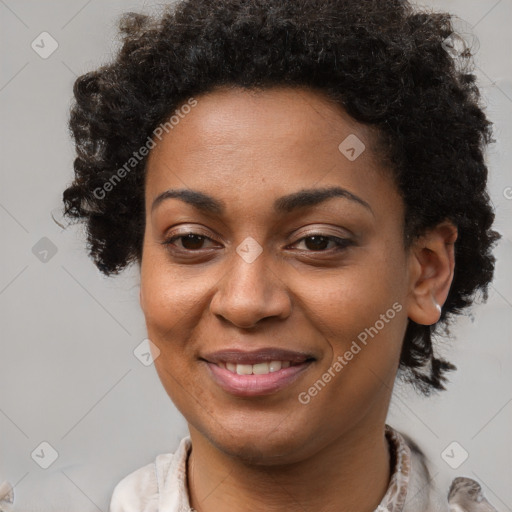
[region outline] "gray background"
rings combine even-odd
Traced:
[[[60,229],[52,220],[49,213],[60,207],[61,193],[72,176],[73,149],[66,129],[74,77],[100,65],[115,48],[116,20],[121,12],[158,4],[139,1],[100,0],[76,1],[0,0],[1,69],[0,73],[1,147],[0,223],[2,236],[0,287],[1,342],[0,363],[0,483],[5,479],[15,485],[16,511],[106,511],[114,485],[126,474],[152,461],[157,454],[174,450],[187,427],[161,387],[153,366],[145,367],[132,353],[145,337],[143,317],[138,307],[138,271],[134,267],[118,278],[107,279],[101,276],[87,257],[79,228]],[[454,12],[475,31],[480,43],[476,69],[497,142],[488,153],[491,193],[497,214],[497,228],[504,236],[496,252],[498,264],[488,303],[477,307],[453,327],[453,343],[443,343],[442,351],[460,367],[446,393],[427,399],[417,397],[411,389],[400,385],[396,390],[388,423],[417,439],[430,459],[433,479],[444,492],[453,477],[463,475],[478,479],[499,511],[512,510],[511,470],[512,364],[510,347],[512,324],[512,198],[511,150],[512,130],[512,35],[512,0],[428,0],[421,5]],[[42,59],[30,46],[42,31],[48,31],[60,46],[48,59]],[[440,456],[454,440],[470,454],[467,460],[455,471]],[[58,458],[47,470],[39,467],[52,453],[39,443],[46,441],[58,452]],[[456,459],[463,453],[457,445],[453,454]]]

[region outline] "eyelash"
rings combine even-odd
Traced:
[[[325,253],[341,251],[352,245],[352,241],[342,238],[329,235],[325,235],[321,233],[312,233],[297,240],[294,245],[309,238],[318,237],[323,238],[336,243],[337,247],[329,249],[316,251],[314,250],[304,250],[309,253]],[[212,240],[211,238],[196,232],[186,232],[181,234],[170,237],[163,241],[162,244],[167,247],[174,245],[174,241],[184,238],[191,235],[207,240]],[[190,250],[182,248],[176,248],[180,252],[185,252],[190,253],[199,252],[204,249]]]

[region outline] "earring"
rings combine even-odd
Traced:
[[[438,312],[441,314],[442,310],[441,306],[436,302],[435,301],[435,306]]]

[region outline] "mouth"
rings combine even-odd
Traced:
[[[278,349],[263,349],[255,351],[225,350],[206,355],[202,359],[207,365],[211,377],[222,389],[232,395],[245,397],[266,395],[273,394],[292,384],[310,365],[316,358],[311,354]]]
[[[302,363],[293,363],[290,361],[284,361],[275,360],[267,362],[263,362],[255,364],[237,364],[230,362],[220,362],[216,364],[221,368],[224,368],[233,373],[240,375],[263,375],[275,372],[281,370],[282,368],[286,368]]]

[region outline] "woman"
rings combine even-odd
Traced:
[[[140,265],[140,297],[155,365],[165,390],[188,422],[190,433],[174,454],[165,454],[124,478],[114,489],[110,511],[325,511],[460,511],[495,510],[482,495],[479,483],[466,477],[455,479],[450,489],[434,489],[419,448],[385,423],[396,375],[426,394],[443,389],[447,372],[456,367],[436,354],[433,339],[454,315],[460,314],[492,280],[495,260],[490,252],[499,235],[491,229],[494,217],[486,189],[487,171],[482,153],[491,139],[491,126],[480,106],[474,76],[463,70],[471,52],[456,52],[450,15],[416,12],[406,1],[304,0],[185,0],[156,18],[127,14],[122,21],[123,45],[113,62],[76,79],[71,124],[76,143],[75,180],[63,195],[68,215],[86,222],[91,256],[104,274],[115,274],[132,261]]]

